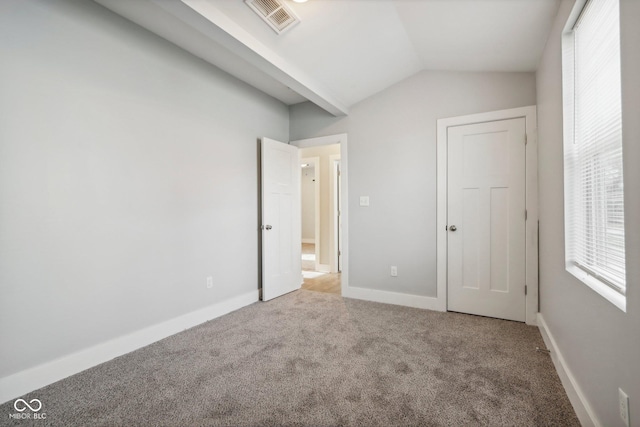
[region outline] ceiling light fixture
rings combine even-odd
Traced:
[[[293,0],[294,2],[299,3],[304,3],[308,1],[306,0]]]

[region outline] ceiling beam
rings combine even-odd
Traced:
[[[271,77],[335,116],[348,115],[348,109],[345,105],[330,94],[313,79],[272,51],[210,3],[200,0],[183,0],[179,2],[158,0],[151,1],[175,17],[198,31],[213,41],[221,45]]]

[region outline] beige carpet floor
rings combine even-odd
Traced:
[[[348,299],[331,294],[300,290],[268,302],[259,302],[23,396],[24,400],[41,399],[47,419],[32,422],[8,420],[13,401],[0,406],[0,425],[105,426],[431,426],[579,426],[578,422],[548,355],[534,350],[544,344],[537,328],[518,323],[454,313],[443,313]]]

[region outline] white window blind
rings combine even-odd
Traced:
[[[573,114],[564,122],[570,126],[565,135],[565,157],[567,268],[577,268],[623,295],[626,287],[623,179],[622,157],[621,93],[619,0],[589,0],[573,28],[572,46],[565,46],[565,56],[572,53],[572,57],[564,62],[573,66],[569,76],[565,76],[564,84],[573,86],[565,89],[565,114]]]

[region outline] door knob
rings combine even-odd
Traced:
[[[453,232],[455,232],[457,229],[458,228],[454,225],[453,225],[449,227],[449,230]]]
[[[271,230],[272,228],[272,226],[271,225],[267,225],[263,227],[267,230]]]

